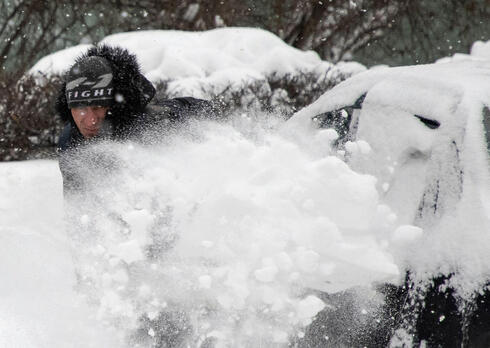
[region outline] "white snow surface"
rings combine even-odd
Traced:
[[[148,79],[154,83],[164,80],[170,80],[169,92],[179,96],[186,95],[204,98],[203,91],[213,90],[217,93],[230,85],[240,86],[247,83],[265,80],[266,76],[275,75],[279,77],[304,73],[313,73],[321,77],[328,73],[343,72],[350,76],[366,69],[363,65],[353,62],[345,62],[335,65],[321,59],[316,52],[299,50],[288,45],[275,35],[262,29],[229,27],[199,32],[155,30],[113,34],[103,39],[101,43],[120,46],[126,48],[137,56],[143,72]],[[30,73],[61,74],[72,65],[75,58],[87,50],[90,45],[82,44],[49,55],[41,59],[30,69]]]

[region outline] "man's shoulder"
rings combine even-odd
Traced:
[[[70,122],[67,122],[64,126],[64,127],[60,135],[58,143],[58,148],[61,152],[66,150],[70,147],[71,143],[72,135],[72,126]]]
[[[64,126],[60,135],[58,142],[58,151],[63,152],[70,149],[78,146],[83,141],[83,137],[75,125],[71,122],[67,122]]]

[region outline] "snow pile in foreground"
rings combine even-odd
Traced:
[[[30,162],[0,163],[0,272],[2,279],[0,286],[0,347],[120,347],[121,343],[117,338],[118,333],[108,327],[102,327],[83,299],[74,291],[75,275],[72,259],[72,251],[65,230],[62,226],[62,204],[61,181],[57,163],[53,161],[34,161]]]
[[[279,78],[289,75],[293,76],[309,73],[322,78],[333,78],[337,75],[350,76],[366,69],[359,63],[343,63],[335,65],[321,60],[315,51],[302,51],[288,45],[275,35],[264,30],[252,28],[222,28],[202,32],[194,32],[163,30],[130,32],[111,35],[102,40],[101,43],[121,46],[136,54],[145,75],[151,82],[171,81],[167,89],[174,95],[188,95],[198,97],[205,97],[204,91],[218,95],[224,88],[232,86],[238,87],[257,82],[265,82],[267,76],[275,75]],[[85,44],[59,51],[43,58],[30,69],[31,73],[41,72],[45,74],[61,74],[70,67],[75,58],[91,46]]]
[[[394,238],[398,244],[411,243],[413,238],[396,237],[393,233],[404,234],[404,228],[398,229],[389,208],[380,204],[373,177],[355,173],[337,157],[328,156],[328,148],[336,133],[327,132],[313,139],[322,149],[322,153],[305,151],[296,144],[267,129],[271,125],[261,127],[243,114],[235,120],[235,125],[202,122],[190,126],[188,132],[163,145],[146,148],[133,144],[101,144],[78,154],[80,162],[87,165],[94,156],[110,157],[114,171],[95,166],[87,168],[95,194],[81,197],[73,202],[72,233],[77,242],[78,258],[77,266],[85,293],[97,304],[99,318],[120,326],[124,333],[140,329],[131,339],[135,342],[170,339],[165,329],[170,321],[193,347],[207,340],[216,340],[225,346],[257,345],[261,342],[286,344],[292,335],[302,335],[301,330],[329,303],[323,303],[311,289],[338,291],[355,286],[367,286],[376,281],[398,281],[399,272],[390,253],[390,238]]]

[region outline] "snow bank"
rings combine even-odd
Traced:
[[[275,75],[280,78],[286,75],[297,75],[303,73],[311,73],[323,77],[328,71],[332,76],[344,71],[349,76],[365,69],[362,65],[355,63],[343,63],[337,66],[321,60],[316,52],[299,50],[288,45],[275,35],[264,30],[251,28],[221,28],[202,32],[168,31],[163,30],[130,32],[111,35],[103,39],[101,43],[121,46],[136,54],[146,77],[153,82],[171,81],[169,88],[174,94],[200,96],[203,90],[220,90],[231,85],[243,85],[258,81],[265,81],[266,76]],[[89,45],[80,45],[45,56],[31,68],[30,73],[41,72],[45,74],[61,74],[70,67],[75,57],[87,49]]]
[[[120,347],[121,342],[117,337],[118,333],[108,328],[104,328],[95,318],[85,302],[75,291],[75,274],[73,266],[71,245],[62,226],[62,205],[61,178],[55,161],[31,161],[33,162],[0,163],[0,213],[0,273],[2,277],[0,290],[0,347],[52,347],[56,346],[71,347]]]

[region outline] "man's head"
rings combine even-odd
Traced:
[[[101,128],[107,113],[114,101],[113,73],[109,62],[104,58],[97,56],[90,56],[84,58],[73,65],[67,75],[66,92],[66,100],[76,125],[81,133],[86,139],[97,135]]]

